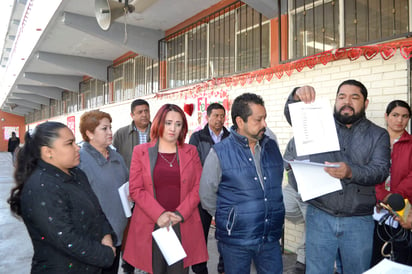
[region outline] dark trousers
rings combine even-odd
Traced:
[[[116,247],[116,256],[112,265],[112,266],[103,269],[102,274],[116,274],[118,273],[119,265],[120,258],[121,246],[117,246],[119,247]]]
[[[212,217],[207,211],[203,209],[200,203],[199,203],[198,207],[201,220],[204,233],[205,240],[207,245],[208,239],[209,231],[212,219]],[[192,266],[192,271],[197,274],[208,274],[207,262],[203,262]],[[218,271],[220,273],[224,272],[223,260],[222,256],[219,256]]]
[[[374,237],[373,242],[373,250],[371,262],[371,267],[377,264],[385,257],[381,254],[381,250],[385,242],[393,239],[393,253],[395,261],[404,264],[408,265],[412,265],[412,254],[411,247],[409,243],[411,237],[410,232],[403,229],[399,227],[396,229],[392,227],[385,224],[380,225],[375,221]],[[391,250],[391,244],[388,244],[384,250],[384,254],[390,254]]]
[[[184,265],[183,260],[181,260],[169,266],[164,258],[164,257],[155,240],[152,239],[152,260],[153,274],[186,274],[189,272],[189,268],[184,268]],[[179,240],[181,241],[181,239],[180,224],[175,224],[173,228]],[[156,224],[155,229],[159,228]]]

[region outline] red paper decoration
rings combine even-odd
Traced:
[[[365,59],[370,60],[375,57],[378,53],[379,51],[378,47],[374,46],[370,47],[365,47],[364,50],[363,54],[365,58]]]
[[[400,47],[400,52],[402,56],[406,59],[410,59],[412,55],[412,44],[405,44]]]
[[[357,59],[362,55],[362,51],[364,51],[360,48],[351,48],[347,53],[348,58],[352,61],[356,60]]]
[[[388,46],[383,46],[380,51],[380,53],[382,57],[384,60],[388,60],[394,56],[396,52],[397,48],[396,47]]]
[[[305,59],[306,66],[307,65],[311,70],[318,62],[318,57],[316,56],[312,56]]]
[[[270,82],[273,76],[273,71],[271,70],[267,70],[266,74],[265,72],[265,77],[268,82]]]

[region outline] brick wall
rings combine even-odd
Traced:
[[[16,132],[16,136],[20,136],[20,141],[23,142],[24,140],[24,135],[26,131],[25,128],[25,120],[23,116],[20,116],[1,111],[0,112],[0,127],[1,131],[0,146],[0,151],[7,151],[8,145],[8,138],[12,136],[4,136],[4,128],[7,127],[19,127],[19,132]]]
[[[228,87],[224,84],[197,91],[195,89],[172,93],[173,94],[162,93],[157,96],[148,96],[144,98],[150,102],[152,119],[160,107],[166,103],[174,103],[182,107],[186,103],[196,103],[196,97],[214,93],[226,93],[230,103],[237,96],[244,92],[254,92],[260,94],[265,101],[267,112],[267,125],[277,136],[282,154],[288,141],[292,135],[292,130],[283,115],[283,109],[286,98],[294,87],[308,84],[313,86],[317,92],[317,96],[328,99],[333,106],[338,85],[343,81],[349,79],[355,79],[361,81],[368,89],[370,102],[367,111],[367,117],[380,126],[384,127],[384,113],[386,106],[391,100],[398,99],[405,100],[410,103],[408,87],[407,62],[398,52],[394,57],[386,61],[377,56],[373,60],[367,61],[362,57],[355,61],[351,61],[347,59],[328,63],[327,65],[319,64],[312,69],[306,68],[299,72],[294,70],[290,77],[285,74],[280,80],[274,75],[270,82],[265,79],[259,84],[255,81],[250,84],[232,86]],[[111,113],[113,120],[113,130],[130,123],[130,101],[108,105],[99,109]],[[295,251],[302,236],[303,225],[294,225],[286,220],[285,231],[285,245],[288,250]],[[197,112],[195,111],[192,116],[187,116],[192,131],[197,125]],[[76,118],[76,135],[77,141],[81,141],[78,125],[81,112],[74,114]],[[58,120],[66,124],[66,115],[49,120]],[[229,117],[229,125],[231,120]]]

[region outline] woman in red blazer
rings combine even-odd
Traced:
[[[391,164],[390,175],[385,182],[380,184],[375,187],[377,200],[386,203],[389,196],[395,193],[400,194],[404,198],[412,202],[412,138],[405,129],[408,125],[411,115],[411,108],[406,102],[399,100],[394,100],[388,104],[385,115],[385,119],[387,124],[387,130],[390,136],[391,156]],[[409,235],[401,233],[384,224],[380,225],[375,221],[374,248],[371,266],[375,265],[383,259],[381,251],[383,244],[395,235],[408,235],[402,242],[399,237],[394,241],[393,245],[395,261],[405,264],[412,265],[412,254],[408,245]],[[385,255],[390,253],[390,243],[384,250]],[[409,230],[411,223],[407,224],[401,224],[402,226],[409,225]]]
[[[196,147],[184,143],[188,128],[184,112],[178,106],[171,104],[164,104],[157,113],[151,127],[151,142],[134,147],[130,171],[130,195],[135,204],[124,253],[124,259],[137,268],[150,273],[188,273],[189,266],[209,260],[201,222],[197,207],[199,200],[199,184],[202,168]],[[168,266],[152,236],[152,232],[160,227],[168,227],[171,223],[187,255],[183,260]]]

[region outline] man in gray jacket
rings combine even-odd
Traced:
[[[128,170],[130,170],[130,165],[134,147],[137,145],[145,143],[150,141],[150,110],[148,102],[142,99],[137,99],[132,102],[131,107],[131,117],[133,120],[130,124],[121,128],[117,130],[113,137],[113,146],[116,148],[117,152],[121,154],[127,166]],[[122,266],[124,273],[134,273],[134,267],[129,264],[124,260]],[[128,225],[125,231],[125,237],[127,237]]]
[[[229,136],[230,133],[224,126],[226,110],[220,103],[212,103],[207,108],[207,118],[208,122],[203,129],[193,133],[190,138],[189,144],[196,145],[202,165],[203,166],[207,155],[214,144],[219,142]],[[211,224],[212,216],[199,204],[198,206],[206,241],[207,244],[210,225]],[[193,272],[197,274],[208,274],[207,262],[197,264],[192,266]],[[220,273],[224,273],[223,257],[219,256],[218,271]]]
[[[372,250],[374,223],[372,215],[374,206],[376,202],[375,193],[375,185],[384,181],[389,174],[390,154],[389,136],[386,130],[374,124],[366,118],[365,111],[368,105],[367,90],[363,84],[355,80],[346,80],[339,85],[335,101],[334,112],[335,123],[340,146],[340,151],[322,153],[308,155],[311,162],[335,164],[339,167],[326,167],[325,171],[332,177],[340,179],[343,189],[309,200],[306,217],[306,274],[333,273],[336,256],[339,251],[343,273],[360,274],[369,268]],[[307,103],[315,101],[315,92],[313,87],[305,86],[300,88],[296,88],[289,97],[285,106],[285,115],[290,123],[289,104],[300,101]]]
[[[117,130],[113,137],[113,145],[116,149],[123,157],[127,166],[129,170],[134,146],[145,143],[150,141],[150,110],[148,102],[142,99],[137,99],[132,102],[131,107],[131,117],[133,120],[130,124],[121,128]]]

